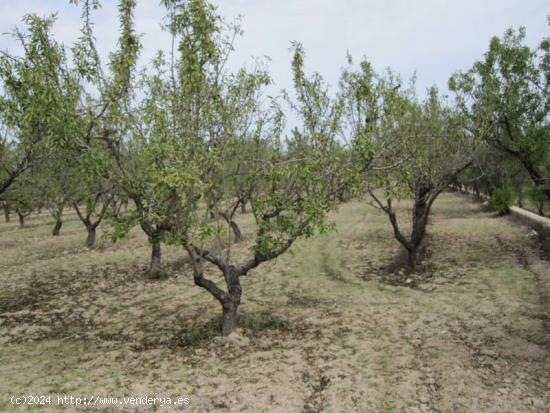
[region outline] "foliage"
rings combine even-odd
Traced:
[[[255,333],[264,331],[269,330],[288,331],[290,327],[289,321],[278,317],[274,315],[272,311],[267,310],[259,313],[247,316],[243,321],[243,327],[250,330]]]
[[[459,72],[452,76],[449,82],[450,89],[456,92],[457,100],[464,113],[471,119],[471,131],[499,150],[516,159],[522,164],[536,186],[540,188],[550,200],[550,189],[548,185],[550,150],[550,124],[548,114],[550,107],[549,83],[550,79],[549,63],[550,55],[550,40],[545,37],[538,48],[532,49],[525,45],[526,31],[521,27],[517,32],[509,28],[502,38],[496,37],[491,39],[489,47],[482,60],[478,61],[467,72]]]
[[[538,189],[533,196],[540,208],[548,192],[549,139],[548,96],[550,40],[544,39],[536,51],[524,46],[524,29],[492,39],[487,54],[469,70],[452,76],[449,84],[457,98],[451,103],[433,86],[424,100],[418,98],[413,78],[408,86],[390,69],[378,74],[366,59],[354,66],[350,56],[335,94],[318,72],[305,73],[305,50],[298,41],[291,44],[292,91],[283,91],[280,97],[265,96],[272,81],[264,60],[232,72],[227,65],[237,36],[243,34],[238,22],[227,22],[208,0],[162,0],[166,13],[164,28],[173,39],[169,54],[159,51],[151,62],[138,66],[142,44],[134,23],[135,0],[118,0],[119,43],[104,63],[97,52],[92,13],[101,6],[98,0],[70,0],[82,9],[82,29],[74,44],[67,50],[52,38],[53,17],[25,16],[26,31],[13,32],[24,51],[20,57],[3,51],[0,57],[0,196],[4,204],[26,214],[45,203],[52,207],[58,233],[64,206],[71,203],[88,232],[87,246],[94,245],[97,226],[108,216],[113,240],[123,239],[138,224],[152,244],[152,258],[160,262],[160,243],[176,245],[191,259],[194,282],[214,296],[222,306],[222,329],[225,335],[234,329],[242,292],[240,278],[288,251],[297,240],[333,229],[328,216],[343,200],[366,193],[389,218],[395,237],[407,251],[412,269],[425,235],[431,208],[438,196],[451,185],[466,186],[474,182],[477,192],[493,193],[492,201],[501,209],[510,204],[508,189],[492,189],[511,185],[521,202],[529,177]],[[402,199],[413,199],[410,234],[404,232],[392,203]],[[236,218],[239,208],[250,205],[255,230],[242,234]],[[233,244],[245,240],[248,244],[248,257],[233,254]],[[190,342],[200,341],[213,325],[191,337]],[[281,327],[276,320],[268,320],[257,328]],[[287,133],[286,124],[289,117],[296,125]],[[133,207],[120,209],[131,200]]]
[[[0,56],[0,81],[1,85],[0,106],[0,161],[4,167],[0,173],[0,195],[35,162],[45,157],[52,146],[69,140],[74,117],[73,109],[77,104],[79,96],[78,84],[68,69],[64,48],[52,38],[52,28],[55,17],[42,18],[29,13],[23,19],[28,31],[14,30],[13,35],[24,51],[23,57],[3,51]]]
[[[435,87],[429,88],[427,97],[422,103],[416,98],[413,78],[408,89],[402,89],[401,80],[389,70],[383,75],[376,74],[368,61],[361,61],[358,70],[353,70],[350,57],[350,67],[344,72],[341,83],[346,103],[346,113],[358,169],[361,174],[368,172],[360,182],[376,204],[389,218],[395,237],[407,251],[409,268],[414,270],[417,259],[417,252],[423,241],[431,208],[438,196],[465,170],[472,164],[477,148],[477,139],[466,132],[464,117],[450,106],[446,104]],[[403,233],[393,204],[394,199],[413,198],[414,202],[411,212],[412,229],[409,236]]]
[[[528,194],[530,199],[534,202],[540,215],[544,215],[544,209],[545,205],[548,205],[550,201],[548,199],[543,191],[538,187],[534,187],[529,190]]]
[[[495,188],[492,193],[489,200],[489,206],[494,210],[500,215],[508,214],[510,206],[513,204],[513,193],[511,189],[507,187],[502,187],[500,188]]]
[[[190,329],[182,334],[178,341],[178,344],[183,347],[197,347],[219,335],[219,331],[221,327],[221,320],[218,316],[207,321],[206,323],[194,326]]]

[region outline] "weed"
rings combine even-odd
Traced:
[[[289,330],[289,323],[287,320],[279,318],[270,311],[263,311],[257,315],[249,316],[243,316],[240,321],[243,328],[250,330],[256,333],[261,332],[267,330],[276,330],[285,331]]]
[[[177,340],[178,344],[183,347],[198,347],[202,344],[209,341],[215,337],[220,335],[221,329],[221,318],[215,317],[207,321],[206,323],[198,325],[194,325],[191,329],[180,334]]]

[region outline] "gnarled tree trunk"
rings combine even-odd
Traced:
[[[192,261],[194,284],[207,290],[222,305],[222,333],[225,337],[230,334],[236,329],[238,321],[238,308],[241,302],[242,290],[239,279],[239,274],[233,266],[229,266],[219,258],[215,258],[211,256],[206,252],[192,246],[184,245]],[[212,281],[205,278],[202,264],[203,256],[208,256],[210,261],[216,264],[220,270],[223,269],[223,273],[227,288],[227,292],[220,288]]]
[[[222,335],[227,336],[233,332],[237,327],[237,314],[238,306],[231,303],[227,304],[222,304]]]
[[[58,236],[60,235],[60,231],[63,223],[61,219],[61,217],[57,218],[54,226],[52,230],[52,235],[54,236]]]
[[[87,230],[87,236],[85,244],[88,248],[92,249],[94,247],[96,238],[96,227],[92,225],[86,226]]]
[[[414,272],[416,269],[417,262],[418,256],[418,250],[417,248],[415,249],[407,250],[407,265],[410,271]]]
[[[412,227],[410,237],[407,238],[400,230],[395,212],[392,206],[391,199],[387,199],[385,205],[380,201],[372,191],[369,191],[370,195],[380,207],[388,216],[396,239],[405,249],[407,253],[407,265],[409,270],[415,272],[418,262],[418,257],[419,251],[426,234],[426,228],[431,207],[436,198],[438,197],[442,190],[433,188],[429,186],[421,186],[416,189],[412,214]]]
[[[86,208],[84,215],[80,210],[78,202],[73,202],[73,207],[82,223],[84,224],[87,230],[87,238],[85,244],[87,248],[93,248],[95,244],[96,236],[96,230],[99,225],[105,216],[108,208],[111,203],[113,199],[112,195],[110,196],[104,201],[95,221],[92,221],[92,216],[95,210],[97,205],[101,198],[104,193],[97,193],[93,202],[92,208]]]
[[[151,258],[149,270],[150,274],[155,278],[159,277],[161,273],[161,242],[157,239],[151,239]]]
[[[233,269],[228,269],[225,275],[227,287],[228,287],[228,299],[222,302],[222,333],[225,337],[233,332],[237,326],[237,312],[241,301],[242,291],[238,274]]]
[[[59,236],[62,225],[63,224],[62,219],[62,215],[64,207],[64,205],[58,205],[56,209],[54,210],[52,214],[55,220],[55,222],[54,226],[52,230],[52,235],[55,236]]]
[[[424,188],[416,192],[413,210],[412,230],[408,250],[408,266],[411,271],[415,271],[416,267],[419,249],[425,237],[426,231],[426,227],[428,220],[430,206],[429,201],[430,189]]]
[[[149,221],[143,213],[142,205],[139,202],[135,204],[142,215],[140,225],[143,231],[148,237],[149,242],[151,246],[151,257],[149,267],[149,275],[154,278],[159,278],[161,274],[162,253],[161,248],[161,239],[162,231],[159,227],[158,223],[154,224]]]

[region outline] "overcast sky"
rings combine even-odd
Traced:
[[[289,44],[293,39],[302,42],[306,51],[306,69],[319,71],[332,86],[337,83],[340,70],[345,64],[348,49],[356,61],[364,55],[380,70],[390,66],[407,79],[416,71],[420,92],[433,83],[445,90],[448,77],[454,70],[467,68],[486,51],[491,36],[500,35],[509,27],[526,26],[528,44],[533,46],[550,33],[545,17],[550,14],[550,2],[546,0],[377,0],[216,0],[220,13],[230,19],[242,15],[243,37],[239,38],[231,62],[231,67],[239,67],[251,61],[252,57],[270,56],[270,71],[279,89],[291,87]],[[44,15],[58,11],[58,19],[55,29],[56,37],[69,46],[78,35],[80,10],[66,0],[0,0],[0,32],[4,33],[19,25],[23,14],[32,12]],[[138,0],[136,15],[136,29],[143,35],[144,59],[150,59],[156,49],[169,47],[169,37],[159,28],[164,12],[157,0]],[[104,53],[113,49],[118,35],[116,0],[102,0],[103,8],[95,12],[95,29],[100,51]],[[1,35],[0,49],[13,49],[15,44],[9,36]]]

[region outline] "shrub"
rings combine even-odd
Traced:
[[[538,187],[534,187],[529,191],[529,195],[531,199],[535,204],[537,208],[537,213],[542,216],[544,215],[544,206],[547,201],[547,198],[543,191],[539,188]]]
[[[502,187],[494,190],[491,195],[489,202],[489,207],[497,212],[500,216],[508,213],[514,197],[513,193],[510,188]]]
[[[220,317],[216,317],[209,320],[203,324],[198,324],[194,326],[189,330],[182,333],[178,340],[179,345],[183,347],[197,347],[219,335],[221,328],[222,323]]]
[[[289,323],[287,320],[279,318],[270,311],[262,311],[261,313],[247,316],[248,317],[243,317],[243,327],[252,331],[256,333],[261,332],[267,330],[276,330],[285,331],[289,329]]]

